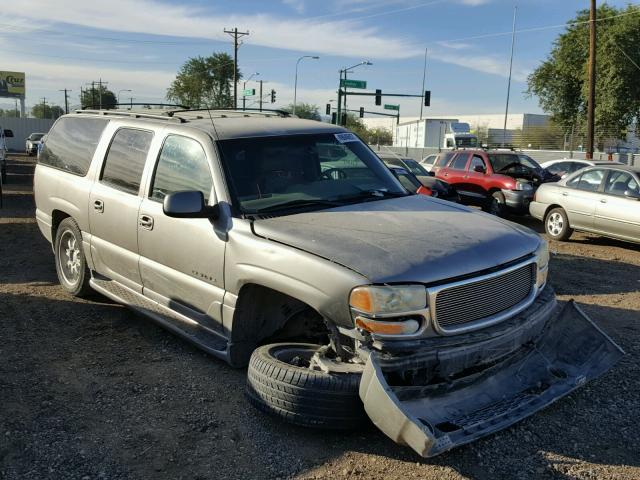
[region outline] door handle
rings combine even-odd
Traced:
[[[605,199],[600,199],[600,203],[607,203],[607,200]]]
[[[139,219],[139,226],[143,228],[148,230],[152,230],[154,225],[154,218],[148,215],[141,215]]]
[[[444,173],[443,176],[447,177],[450,175],[448,173]]]
[[[94,210],[98,212],[98,213],[102,213],[104,210],[104,204],[102,200],[95,200],[94,203]]]
[[[564,196],[568,196],[568,193],[566,192],[562,192],[563,197]]]

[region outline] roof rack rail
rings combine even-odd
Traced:
[[[276,115],[282,117],[290,117],[292,116],[290,112],[284,110],[278,109],[239,108],[182,108],[184,109],[169,110],[167,111],[169,116],[175,116],[182,113],[197,112],[218,112],[222,114],[229,113],[243,115],[257,115],[272,116]]]
[[[90,114],[109,115],[138,118],[146,118],[177,122],[182,123],[186,123],[186,120],[180,117],[175,117],[167,113],[161,114],[142,113],[138,112],[118,110],[83,109],[81,110],[75,110],[75,113],[80,114]]]

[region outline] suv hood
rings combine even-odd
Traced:
[[[320,256],[356,271],[374,283],[409,282],[432,283],[489,269],[518,259],[533,253],[540,244],[539,237],[533,231],[469,208],[419,195],[361,203],[325,210],[253,221],[253,230],[256,235]]]

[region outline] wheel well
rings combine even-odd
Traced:
[[[52,223],[51,227],[52,239],[52,243],[55,243],[56,234],[59,224],[66,218],[71,216],[60,210],[54,210],[52,213]]]
[[[560,208],[564,210],[562,206],[557,204],[553,204],[549,206],[546,209],[543,217],[543,221],[546,221],[546,218],[550,211],[556,208]]]
[[[256,347],[262,344],[284,341],[304,341],[314,343],[326,343],[329,335],[329,330],[322,316],[314,309],[304,302],[270,288],[255,284],[247,284],[241,288],[234,315],[231,334],[229,355],[230,363],[235,366],[245,366],[248,362],[251,354]]]

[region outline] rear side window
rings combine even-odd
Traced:
[[[45,165],[64,170],[70,173],[82,176],[86,175],[103,131],[109,120],[96,118],[64,117],[58,120],[47,136],[47,140],[39,157],[39,163]]]
[[[586,191],[596,192],[600,186],[601,183],[604,176],[604,170],[598,169],[596,170],[591,170],[576,176],[574,178],[567,182],[567,186],[575,188]]]
[[[195,140],[186,137],[171,135],[165,141],[158,162],[154,176],[151,198],[162,202],[166,195],[180,191],[199,191],[203,193],[206,203],[209,199],[212,187],[212,179],[206,155],[201,145]]]
[[[449,166],[449,168],[454,169],[462,170],[465,169],[466,165],[469,155],[467,154],[458,154],[454,160],[453,160]]]
[[[142,174],[153,135],[152,132],[134,129],[122,128],[115,133],[105,160],[101,177],[101,182],[131,194],[137,194],[139,190]]]

